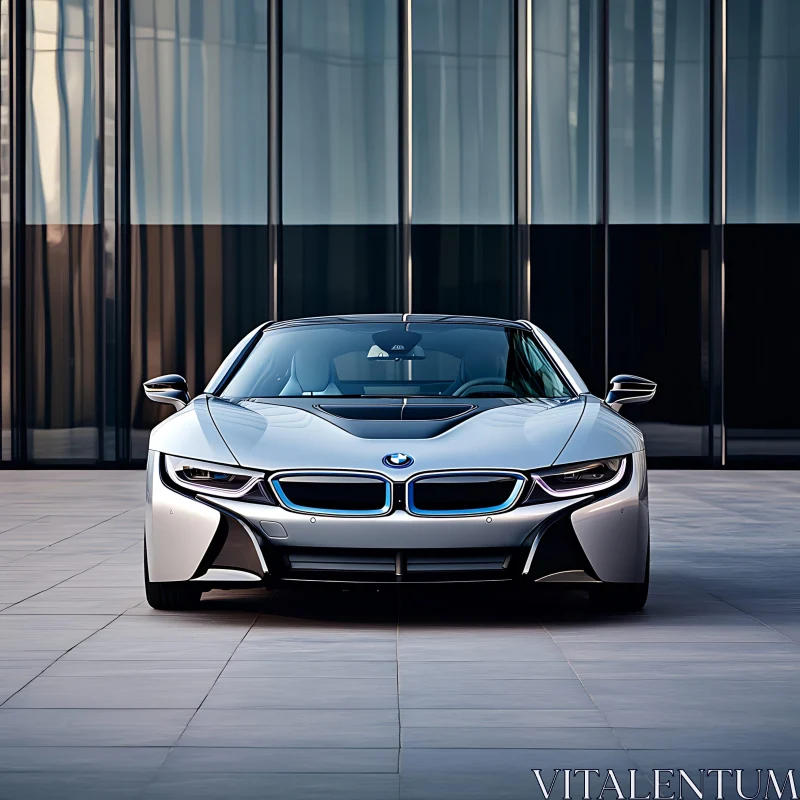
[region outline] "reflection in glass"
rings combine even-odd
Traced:
[[[800,222],[800,65],[800,4],[795,0],[728,0],[727,95],[727,222]]]
[[[709,21],[708,0],[609,0],[610,60],[609,93],[609,219],[615,223],[679,223],[708,221],[709,196]]]
[[[100,379],[98,367],[100,313],[98,283],[100,268],[97,258],[97,135],[95,126],[96,98],[94,51],[95,8],[93,0],[28,0],[26,8],[26,166],[25,289],[26,330],[24,335],[28,458],[35,461],[93,460],[99,457],[101,445],[98,434]]]
[[[98,424],[101,384],[98,371],[101,314],[97,286],[96,227],[89,225],[54,225],[26,225],[26,310],[27,314],[26,349],[26,389],[29,459],[40,461],[56,461],[71,459],[91,461],[101,457]]]
[[[800,457],[800,418],[794,398],[800,395],[800,377],[796,366],[800,361],[800,338],[797,334],[797,299],[800,294],[800,270],[796,269],[796,254],[800,249],[800,229],[796,224],[729,224],[725,230],[726,267],[725,373],[724,396],[728,462],[767,462],[777,467],[784,461],[797,464]],[[743,377],[751,375],[756,392],[743,390]],[[773,398],[792,398],[787,403]],[[795,259],[787,265],[787,258]]]
[[[598,58],[600,27],[598,19],[599,4],[591,0],[534,0],[532,9],[533,40],[532,135],[533,161],[532,210],[534,223],[596,223],[599,215],[598,150],[599,122]]]
[[[285,0],[283,4],[283,166],[283,221],[289,224],[396,224],[398,211],[398,10],[396,0]]]
[[[282,230],[282,255],[281,274],[278,282],[281,294],[281,318],[336,314],[390,312],[396,310],[397,283],[396,279],[397,225],[283,225]]]
[[[64,223],[75,224],[96,222],[97,137],[94,124],[96,93],[94,74],[94,0],[27,0],[27,47],[26,78],[27,82],[26,147],[26,220],[28,224]]]
[[[624,373],[643,376],[659,383],[657,394],[648,404],[626,407],[625,414],[644,434],[648,458],[704,458],[709,456],[710,413],[708,379],[707,313],[706,309],[709,262],[709,227],[707,223],[690,225],[610,225],[608,236],[609,281],[608,286],[608,376]]]
[[[512,46],[511,3],[506,0],[415,0],[412,4],[413,146],[413,218],[415,223],[457,224],[462,223],[504,224],[512,222]]]
[[[268,239],[267,226],[229,225],[148,225],[131,227],[131,402],[132,412],[131,451],[134,459],[146,459],[149,430],[171,412],[168,407],[145,400],[141,384],[147,379],[168,373],[177,373],[186,377],[192,397],[202,390],[225,356],[244,335],[269,318],[269,272],[264,262]]]
[[[413,225],[411,241],[412,259],[414,267],[413,308],[416,313],[439,313],[490,316],[509,318],[514,312],[511,291],[511,273],[513,225],[462,225]]]
[[[604,367],[605,355],[604,295],[605,271],[602,227],[598,225],[537,224],[530,227],[532,261],[531,280],[531,319],[556,341],[579,372],[593,393],[604,396],[607,389]]]
[[[266,224],[268,195],[267,150],[267,0],[131,0],[131,217],[133,224]]]

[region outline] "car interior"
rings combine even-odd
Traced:
[[[517,397],[568,397],[570,393],[551,364],[547,362],[533,340],[523,332],[476,326],[418,326],[415,332],[404,325],[386,328],[350,325],[346,326],[316,326],[311,335],[301,329],[267,332],[226,388],[224,396],[242,398],[321,396],[361,397],[368,396]]]

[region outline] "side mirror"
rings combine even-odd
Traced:
[[[650,401],[655,395],[657,384],[641,377],[630,375],[617,375],[611,381],[611,387],[605,401],[613,410],[619,412],[622,406],[626,404],[645,403]]]
[[[186,380],[181,376],[174,374],[170,374],[155,378],[143,384],[144,390],[147,398],[155,402],[169,404],[179,410],[185,407],[191,400]]]

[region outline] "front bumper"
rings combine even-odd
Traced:
[[[529,581],[567,583],[607,582],[632,583],[643,581],[649,536],[646,472],[643,451],[632,455],[630,477],[607,495],[565,499],[516,508],[489,516],[455,517],[415,517],[400,509],[384,517],[331,517],[297,513],[275,506],[209,496],[188,496],[177,491],[162,480],[158,454],[152,451],[148,460],[146,534],[150,580],[161,582],[194,580],[211,587],[306,582],[377,584]]]

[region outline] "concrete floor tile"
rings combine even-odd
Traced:
[[[397,646],[399,661],[496,661],[499,653],[503,653],[505,660],[512,661],[563,660],[563,656],[557,646],[548,636],[536,636],[529,640],[522,638],[515,641],[497,642],[488,641],[472,642],[467,634],[456,639],[414,638],[401,637]]]
[[[16,694],[39,674],[45,667],[38,668],[22,668],[18,669],[6,668],[0,669],[0,705],[4,704],[7,700]]]
[[[770,750],[783,751],[796,740],[791,722],[783,717],[779,717],[772,726],[768,720],[753,727],[740,720],[738,724],[722,724],[728,721],[707,715],[705,721],[698,721],[693,725],[686,723],[669,726],[658,726],[652,723],[641,723],[638,727],[616,724],[613,729],[622,744],[628,749],[655,750],[726,751],[733,755],[749,750],[760,751]]]
[[[453,774],[494,774],[498,776],[529,773],[534,768],[540,769],[542,777],[550,778],[554,769],[573,768],[578,765],[602,764],[604,769],[613,769],[621,773],[636,766],[626,751],[619,747],[610,749],[582,749],[577,747],[568,751],[560,749],[516,747],[512,748],[404,748],[401,752],[400,764],[402,776],[424,775],[440,773]]]
[[[529,661],[456,661],[449,662],[437,661],[403,661],[398,665],[401,689],[422,687],[439,688],[446,691],[453,687],[457,687],[464,681],[483,681],[490,685],[484,687],[490,691],[495,687],[501,687],[505,681],[535,680],[574,679],[575,673],[569,663],[562,658],[561,660]]]
[[[170,710],[110,709],[33,709],[0,708],[0,746],[95,746],[99,747],[110,746],[171,746],[175,744],[194,713],[195,709]]]
[[[753,661],[743,661],[705,658],[692,660],[646,660],[642,661],[624,660],[570,660],[570,666],[582,680],[601,679],[634,680],[651,680],[656,681],[668,679],[694,680],[699,679],[722,681],[747,679],[753,676],[754,666]],[[800,651],[797,658],[765,659],[759,662],[758,671],[763,680],[800,680]]]
[[[290,747],[294,748],[335,747],[395,748],[399,746],[399,726],[397,710],[299,710],[253,709],[221,710],[200,708],[178,743],[182,746],[224,747]]]
[[[397,773],[399,750],[395,748],[289,748],[221,747],[215,748],[182,746],[173,748],[166,760],[163,771],[229,773],[233,772],[264,773]]]
[[[51,800],[55,798],[81,798],[81,800],[107,800],[112,797],[116,800],[136,800],[154,779],[155,770],[138,770],[131,772],[118,770],[112,773],[106,772],[16,772],[0,773],[0,800]]]
[[[66,746],[60,747],[0,746],[0,774],[11,772],[76,772],[109,773],[144,770],[154,770],[163,764],[170,751],[169,747],[132,747],[118,746],[96,747]]]
[[[0,636],[12,635],[20,633],[37,632],[39,636],[47,637],[54,631],[74,630],[89,631],[97,631],[114,621],[115,615],[107,614],[101,616],[91,615],[88,619],[85,615],[65,614],[46,615],[6,614],[0,615]]]
[[[216,683],[203,704],[204,709],[243,709],[254,708],[287,709],[397,709],[397,683],[395,678],[275,678],[267,677],[245,678],[231,678],[223,676]]]
[[[244,800],[288,800],[393,800],[400,800],[399,775],[330,774],[326,775],[265,775],[261,773],[200,773],[194,774],[174,773],[164,770],[142,796],[148,800],[162,798],[173,800],[176,796],[191,797],[197,800],[218,800],[223,797],[234,797]]]
[[[41,676],[33,680],[4,704],[3,708],[80,709],[182,709],[199,707],[210,690],[217,676],[212,672],[204,674],[193,674],[179,673],[166,676],[149,674],[136,676],[88,677],[57,677]]]
[[[499,709],[401,709],[401,722],[403,727],[487,727],[607,727],[608,723],[597,709],[542,709],[532,710],[515,708]]]
[[[607,726],[579,727],[580,720],[573,725],[561,727],[548,727],[544,724],[524,727],[504,727],[497,725],[486,727],[475,725],[451,725],[444,727],[429,726],[415,727],[403,724],[401,735],[403,748],[421,748],[434,750],[438,748],[483,749],[493,748],[558,749],[570,752],[574,750],[609,750],[623,748],[614,730]]]
[[[307,661],[301,660],[246,660],[234,657],[225,667],[222,677],[229,678],[379,678],[397,680],[397,663],[393,660],[346,660],[340,661],[318,660]]]
[[[63,651],[73,648],[81,642],[93,635],[95,630],[83,628],[75,628],[63,630],[53,629],[3,631],[0,637],[0,658],[4,658],[7,654],[22,651],[34,652],[39,650],[48,651],[55,649]]]
[[[227,663],[223,660],[206,662],[157,660],[152,661],[138,660],[114,660],[106,661],[100,660],[88,661],[60,659],[48,667],[42,677],[113,678],[180,677],[185,676],[191,679],[197,677],[212,679],[218,677]]]
[[[342,641],[315,642],[310,640],[291,642],[277,642],[264,639],[259,641],[245,640],[237,649],[232,659],[257,660],[261,659],[272,660],[318,660],[322,661],[361,660],[384,661],[394,659],[396,655],[396,645],[393,640],[377,641],[362,640],[353,642]]]

